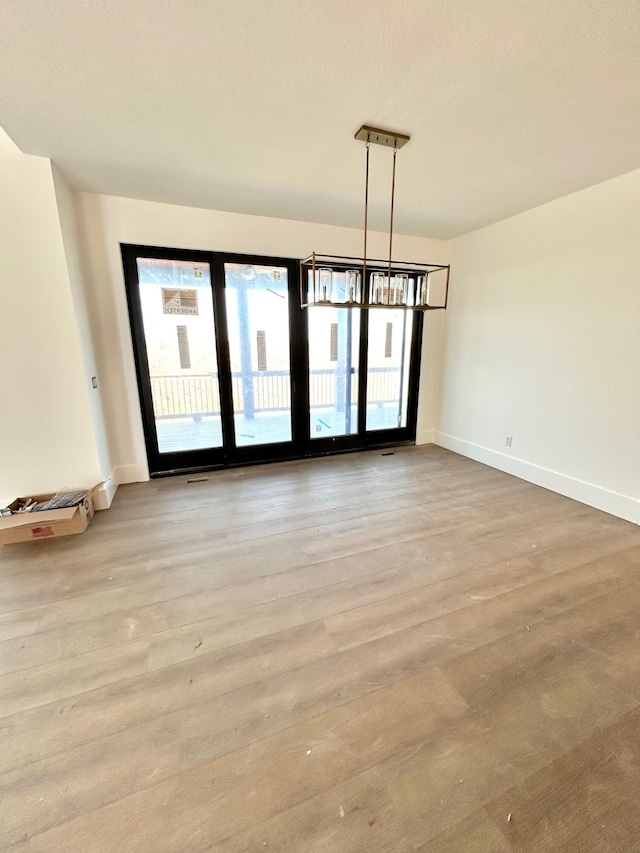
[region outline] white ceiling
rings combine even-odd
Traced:
[[[640,167],[640,0],[243,0],[0,0],[0,123],[24,152],[52,157],[77,189],[218,209],[353,226],[362,225],[364,146],[352,138],[361,123],[368,123],[412,134],[411,142],[398,155],[396,230],[409,234],[448,238],[636,168]],[[386,226],[391,162],[388,149],[372,148],[374,226]]]

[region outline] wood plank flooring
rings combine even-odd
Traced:
[[[206,482],[189,484],[186,476],[120,488],[111,511],[99,514],[85,535],[0,549],[0,850],[16,853],[256,853],[264,850],[279,853],[542,853],[550,851],[640,852],[640,530],[635,526],[434,446],[399,449],[390,457],[374,452],[212,473]]]

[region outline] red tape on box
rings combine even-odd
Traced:
[[[40,527],[32,528],[32,538],[43,538],[54,535],[54,532],[51,526],[46,526],[44,527]]]

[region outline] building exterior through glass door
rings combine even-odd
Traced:
[[[360,313],[358,309],[324,307],[308,308],[309,397],[310,441],[322,438],[353,435],[358,432],[359,380]]]
[[[409,397],[409,385],[414,319],[412,312],[403,310],[386,310],[378,309],[369,311],[368,334],[366,431],[375,431],[406,428],[407,424]]]
[[[233,263],[225,263],[225,293],[229,349],[233,390],[233,416],[235,445],[239,447],[288,442],[292,440],[290,349],[289,332],[288,279],[287,269],[283,267]]]
[[[139,289],[158,451],[162,454],[223,446],[218,366],[210,264],[163,259],[137,258]]]

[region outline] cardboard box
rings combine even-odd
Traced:
[[[9,544],[54,538],[84,532],[94,515],[93,494],[93,489],[79,505],[67,508],[22,513],[0,517],[0,541],[4,544]],[[41,495],[32,496],[35,501],[42,502],[54,497],[55,492]],[[29,498],[18,498],[9,505],[9,509],[15,509]]]

